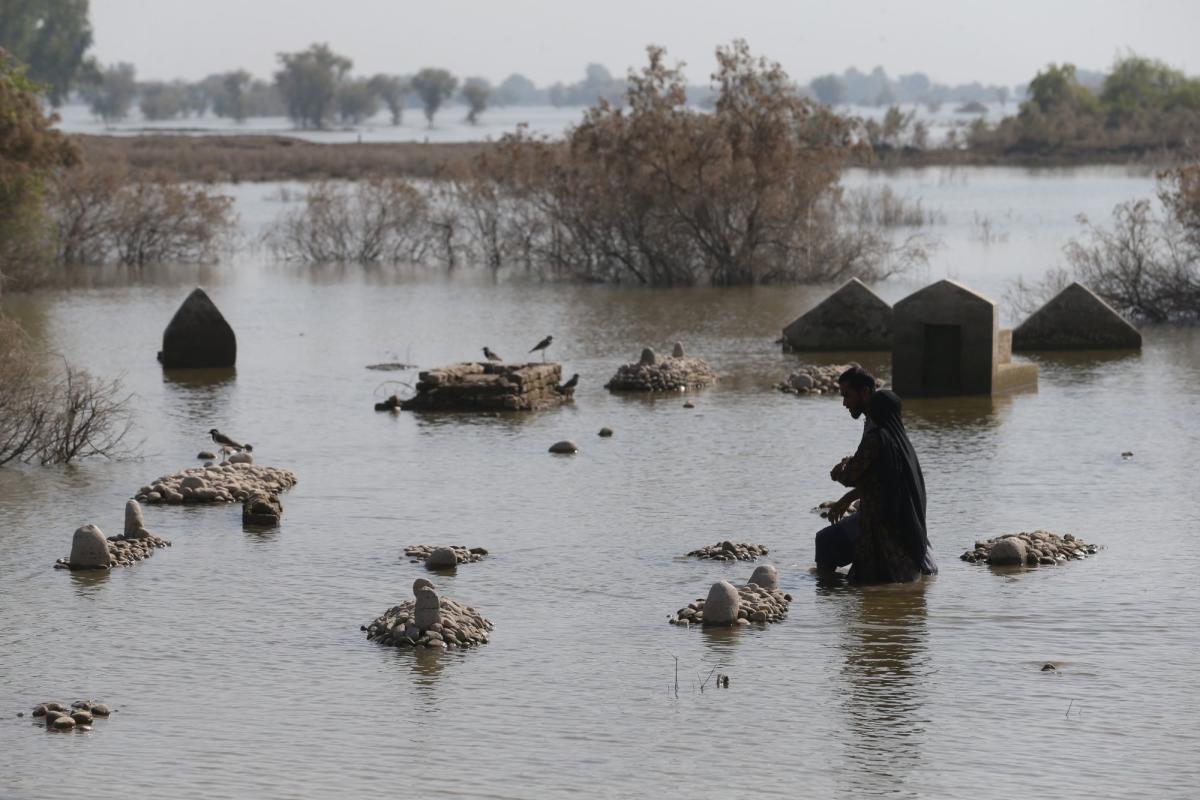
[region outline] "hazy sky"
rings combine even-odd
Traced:
[[[102,62],[133,61],[141,78],[195,78],[239,66],[265,78],[275,69],[275,54],[321,41],[353,59],[356,73],[410,73],[424,66],[443,66],[462,76],[480,75],[495,81],[517,71],[542,84],[580,79],[586,62],[602,62],[616,74],[644,62],[644,48],[649,42],[666,46],[671,60],[684,60],[692,82],[706,82],[714,66],[713,47],[739,36],[748,40],[753,51],[778,61],[798,81],[854,65],[865,71],[880,64],[893,76],[920,70],[939,82],[1023,83],[1048,62],[1069,61],[1082,68],[1105,69],[1117,54],[1128,49],[1160,59],[1191,74],[1200,73],[1200,0],[1091,0],[846,0],[842,2],[667,0],[476,0],[91,0],[96,54]]]

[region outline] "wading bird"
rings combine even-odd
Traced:
[[[223,434],[218,429],[214,428],[210,430],[211,439],[221,448],[222,453],[226,453],[230,450],[243,451],[252,451],[252,446],[248,444],[242,444]]]
[[[530,350],[529,352],[542,351],[543,355],[543,361],[545,361],[546,356],[545,352],[551,344],[553,337],[548,335]]]
[[[488,361],[497,362],[502,362],[503,360],[499,355],[492,351],[485,345],[482,349],[483,354]]]
[[[575,373],[568,381],[557,387],[557,391],[562,394],[572,394],[577,386],[580,377],[578,373]]]

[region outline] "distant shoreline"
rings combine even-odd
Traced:
[[[334,180],[355,180],[374,177],[438,178],[456,164],[465,163],[496,145],[488,141],[440,143],[412,142],[318,143],[286,135],[215,135],[145,134],[126,136],[73,134],[88,162],[99,163],[122,159],[134,169],[162,171],[183,180],[210,182],[256,182]],[[906,148],[879,152],[870,161],[847,165],[876,170],[949,166],[1066,167],[1101,165],[1131,165],[1162,169],[1180,161],[1181,153],[1141,148],[1122,148],[1109,150],[1079,149],[1049,152],[1008,152],[939,148],[924,150]]]

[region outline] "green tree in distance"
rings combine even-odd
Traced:
[[[332,114],[338,88],[354,64],[350,59],[333,52],[327,44],[313,44],[305,51],[277,54],[283,69],[275,73],[275,82],[284,100],[288,115],[300,128],[319,128],[324,126]]]
[[[404,103],[404,97],[410,90],[408,81],[404,77],[382,74],[377,74],[368,81],[368,86],[371,92],[381,100],[390,113],[392,125],[397,126],[402,122]]]
[[[337,111],[340,122],[357,125],[373,116],[378,110],[379,105],[378,98],[371,89],[369,81],[365,79],[343,81],[339,86],[337,93]]]
[[[473,125],[478,123],[478,116],[487,108],[488,100],[492,90],[488,81],[482,78],[467,78],[464,83],[461,93],[462,100],[467,103],[469,109],[466,121]]]
[[[412,88],[421,99],[428,123],[432,125],[434,117],[444,101],[452,97],[459,81],[447,70],[435,68],[424,68],[414,76],[411,82]]]
[[[123,62],[102,69],[95,80],[83,89],[82,93],[94,113],[107,123],[126,117],[138,92],[135,67],[131,64]]]
[[[85,56],[93,41],[91,26],[88,17],[88,0],[0,0],[0,46],[27,67],[29,79],[46,86],[48,98],[53,105],[60,106],[71,88],[93,65]]]

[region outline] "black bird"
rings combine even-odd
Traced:
[[[482,350],[485,357],[488,361],[497,362],[501,362],[504,360],[502,358],[492,351],[485,345]]]
[[[217,444],[223,449],[232,449],[240,451],[251,449],[248,445],[244,445],[219,432],[218,428],[210,429],[210,434],[213,442]]]
[[[543,359],[545,362],[545,350],[551,345],[553,337],[548,335],[529,351],[531,353],[539,350],[543,352]]]
[[[572,394],[578,384],[580,375],[576,372],[568,381],[557,387],[557,391],[562,394]]]

